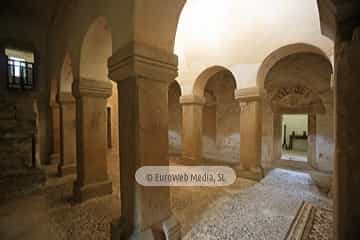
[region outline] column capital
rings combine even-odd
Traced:
[[[117,82],[133,77],[138,77],[169,83],[178,76],[178,57],[174,54],[162,51],[162,50],[140,43],[134,42],[130,42],[124,47],[120,49],[110,57],[108,62],[109,72],[109,78]]]
[[[75,99],[71,92],[63,92],[59,93],[57,97],[58,101],[60,104],[69,103],[74,103],[75,101]]]
[[[95,80],[83,78],[82,77],[79,81],[75,90],[75,93],[77,97],[87,96],[96,97],[100,97],[107,98],[111,96],[112,94],[112,82],[108,80],[100,81],[102,80]]]
[[[235,91],[235,98],[241,102],[247,102],[258,101],[261,99],[262,95],[262,91],[261,89],[256,87],[251,87],[253,88],[249,88],[239,89]]]
[[[360,41],[360,26],[359,26],[355,28],[354,27],[352,38],[353,41]]]
[[[360,8],[360,3],[356,0],[342,1],[330,0],[319,0],[318,3],[320,22],[322,33],[333,40],[347,41],[351,40],[352,36],[353,29],[359,24]]]
[[[185,105],[204,105],[206,102],[206,100],[204,96],[188,95],[184,96],[181,96],[180,99],[180,104]]]

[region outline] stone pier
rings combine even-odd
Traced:
[[[77,179],[74,188],[74,195],[76,200],[80,202],[96,197],[107,195],[112,193],[112,184],[108,177],[107,166],[107,136],[106,132],[107,128],[106,110],[107,100],[112,94],[112,83],[109,81],[104,81],[87,79],[81,78],[76,89],[77,127]]]
[[[75,99],[71,93],[64,93],[59,94],[58,99],[59,104],[60,102],[60,140],[61,138],[60,146],[61,152],[60,157],[60,161],[58,167],[58,176],[62,177],[65,176],[75,174],[76,170],[76,108]]]
[[[240,114],[240,164],[237,169],[239,176],[245,177],[257,180],[261,179],[262,175],[261,166],[261,114],[261,91],[257,88],[247,88],[247,89],[236,90],[236,99],[239,101],[241,109]]]
[[[134,43],[130,43],[111,57],[109,61],[110,78],[118,83],[120,111],[119,115],[120,141],[120,159],[121,163],[120,174],[121,206],[122,212],[120,221],[112,226],[112,239],[128,239],[131,235],[133,239],[151,239],[158,234],[166,234],[163,228],[169,219],[173,219],[170,207],[170,192],[168,187],[145,187],[138,185],[135,181],[135,172],[143,166],[169,166],[168,151],[168,108],[167,104],[169,83],[177,77],[177,56],[159,51],[160,50]],[[181,239],[173,236],[168,239]]]
[[[205,102],[205,98],[200,96],[188,95],[190,96],[183,96],[180,98],[180,102],[182,105],[183,110],[183,114],[182,121],[183,119],[182,134],[182,148],[183,146],[182,155],[182,163],[189,165],[194,165],[201,164],[202,160],[202,123],[203,113],[203,109]]]

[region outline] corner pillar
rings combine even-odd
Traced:
[[[335,228],[335,239],[340,240],[344,239],[349,240],[359,239],[360,233],[359,223],[360,221],[360,176],[360,138],[358,137],[360,134],[360,113],[356,110],[360,108],[360,96],[359,92],[360,86],[360,70],[359,66],[360,60],[360,27],[353,29],[353,38],[346,41],[337,40],[335,44],[335,74],[336,108],[336,143],[335,152],[336,156],[335,165],[335,220],[334,224]]]
[[[168,151],[168,87],[177,75],[177,56],[150,47],[135,43],[130,43],[111,57],[109,63],[110,78],[118,83],[120,111],[119,116],[120,156],[121,166],[120,170],[121,212],[121,218],[119,222],[113,224],[112,231],[112,239],[136,239],[156,239],[157,233],[166,233],[163,228],[164,224],[172,218],[170,203],[170,187],[144,187],[136,183],[135,174],[138,169],[144,166],[169,166]],[[175,224],[171,237],[167,239],[180,240],[178,229]]]
[[[80,79],[76,86],[77,130],[77,179],[74,186],[74,196],[76,201],[81,202],[85,201],[89,199],[102,196],[107,195],[112,193],[112,184],[108,177],[107,166],[107,139],[106,132],[107,128],[106,111],[107,100],[112,94],[112,83],[109,81],[103,81],[87,79]]]
[[[205,102],[205,97],[197,96],[183,96],[180,98],[180,102],[182,105],[183,111],[183,115],[182,140],[182,144],[183,148],[182,153],[183,163],[188,165],[192,165],[201,164],[202,160],[202,137],[203,109]]]
[[[236,98],[239,102],[241,108],[240,115],[240,164],[237,169],[239,176],[240,176],[252,179],[259,180],[262,178],[261,157],[261,135],[262,123],[261,119],[262,114],[261,103],[261,93],[260,89],[256,88],[247,88],[247,89],[236,90]]]
[[[61,177],[69,175],[72,175],[76,173],[76,109],[75,98],[69,93],[60,93],[58,97],[58,101],[60,104],[60,140],[61,138],[60,147],[61,152],[60,157],[60,161],[58,167],[58,176]]]

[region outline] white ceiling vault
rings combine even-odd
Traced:
[[[190,93],[195,80],[205,69],[215,65],[223,66],[231,70],[236,78],[238,88],[251,87],[256,85],[256,74],[263,60],[274,51],[289,44],[304,43],[312,45],[321,49],[330,57],[333,55],[333,42],[321,34],[319,14],[316,0],[226,0],[222,1],[214,0],[188,0],[180,17],[176,39],[175,52],[179,57],[179,75],[178,80],[182,86],[184,94]]]

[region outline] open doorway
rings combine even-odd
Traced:
[[[282,117],[282,142],[281,159],[283,160],[303,162],[307,162],[308,160],[307,156],[308,156],[308,114],[283,114]]]

